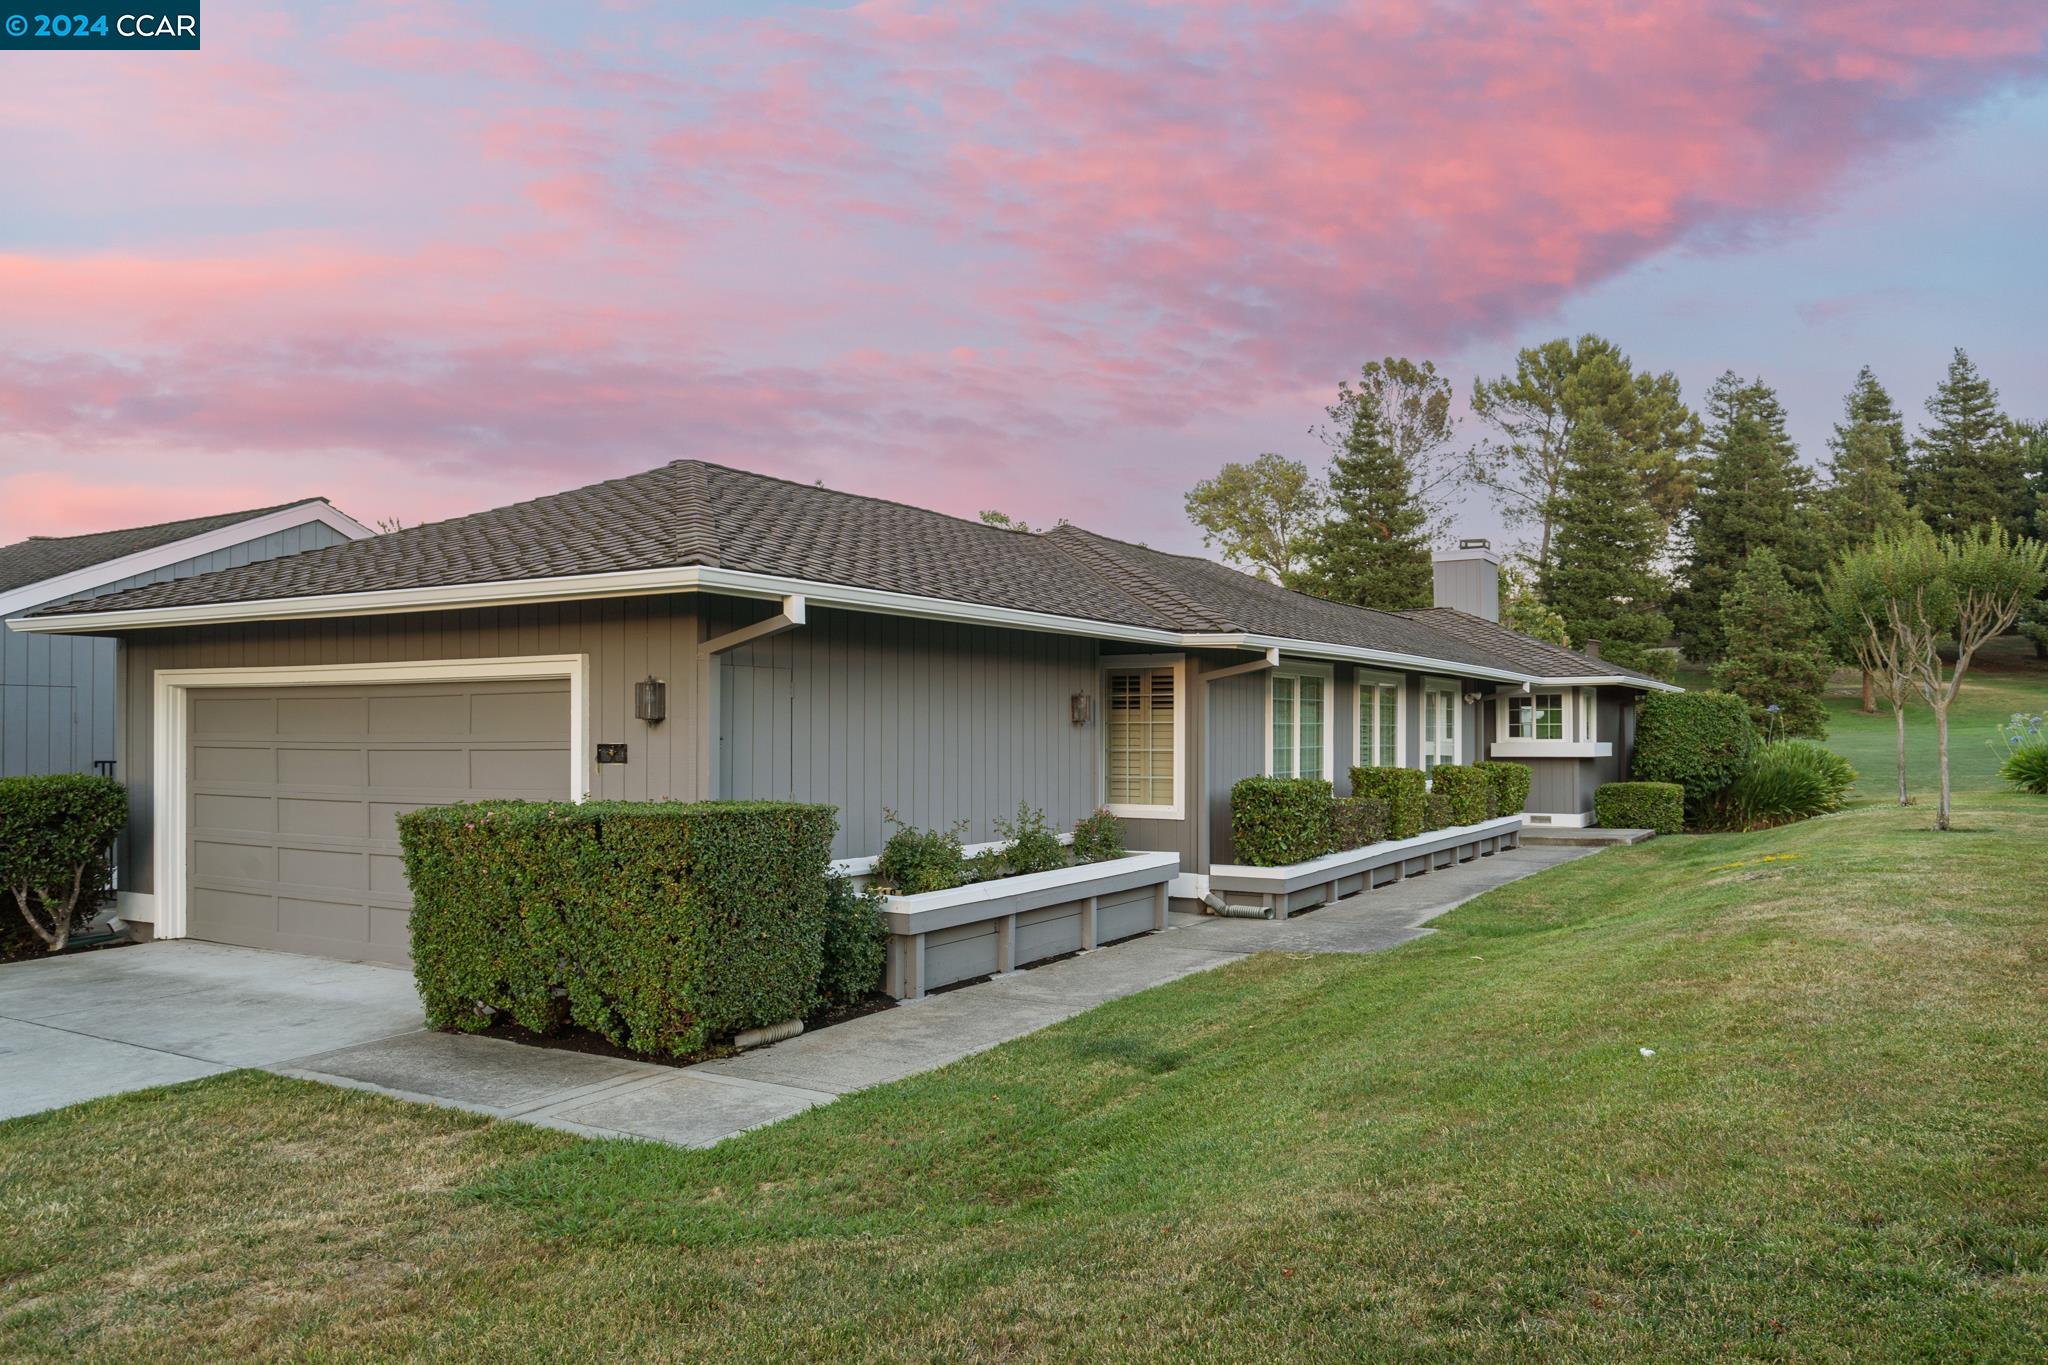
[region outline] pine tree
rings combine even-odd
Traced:
[[[1331,517],[1305,537],[1301,590],[1334,600],[1387,610],[1430,606],[1433,600],[1433,580],[1428,532],[1429,509],[1417,491],[1417,472],[1394,441],[1394,431],[1374,386],[1362,383],[1357,389],[1341,384],[1338,402],[1329,408],[1335,449],[1328,480]]]
[[[1774,551],[1764,547],[1752,554],[1731,583],[1721,602],[1722,629],[1727,642],[1726,655],[1716,675],[1717,686],[1748,700],[1753,718],[1764,731],[1794,736],[1825,736],[1827,712],[1819,697],[1833,666],[1812,600],[1792,585]]]
[[[1901,480],[1887,433],[1877,424],[1859,421],[1845,430],[1838,427],[1838,438],[1831,442],[1832,452],[1821,502],[1826,515],[1826,536],[1831,550],[1842,551],[1869,543],[1881,532],[1899,529],[1913,518],[1900,485]]]
[[[1996,524],[2015,531],[2025,526],[2029,513],[2021,451],[1998,410],[1998,394],[1961,348],[1955,349],[1946,378],[1926,404],[1933,421],[1915,441],[1911,486],[1915,510],[1936,533],[1955,535]]]
[[[1603,655],[1627,667],[1646,669],[1654,665],[1647,652],[1665,640],[1670,624],[1660,609],[1667,588],[1654,566],[1666,539],[1665,523],[1647,497],[1642,473],[1605,423],[1587,422],[1574,429],[1557,502],[1552,560],[1538,582],[1541,596],[1563,619],[1573,645],[1583,648],[1589,640],[1601,641]]]
[[[1844,401],[1844,420],[1835,424],[1829,447],[1837,451],[1851,429],[1864,424],[1876,427],[1883,433],[1888,444],[1893,474],[1903,484],[1909,463],[1910,443],[1906,435],[1903,415],[1869,366],[1861,368]]]
[[[1676,631],[1687,656],[1702,661],[1720,658],[1725,646],[1720,617],[1721,597],[1745,561],[1759,549],[1771,549],[1799,589],[1815,592],[1824,551],[1814,526],[1812,475],[1797,459],[1797,450],[1786,431],[1784,410],[1774,390],[1760,380],[1745,381],[1724,372],[1709,392],[1705,452],[1696,464],[1699,485],[1694,504],[1684,589],[1673,609]]]

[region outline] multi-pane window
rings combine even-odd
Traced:
[[[1324,768],[1324,733],[1328,681],[1320,676],[1276,673],[1271,676],[1272,726],[1271,749],[1271,774],[1277,777],[1327,778]]]
[[[1441,763],[1455,763],[1459,760],[1457,743],[1459,696],[1455,690],[1431,688],[1423,693],[1422,719],[1423,723],[1422,748],[1423,769],[1428,772]]]
[[[1358,751],[1360,765],[1392,767],[1401,765],[1398,743],[1401,688],[1397,682],[1362,682],[1359,689],[1358,711],[1359,721]]]
[[[1172,807],[1176,801],[1175,670],[1167,667],[1109,671],[1106,676],[1107,706],[1106,739],[1106,799],[1111,806]]]
[[[1533,695],[1511,697],[1508,702],[1508,737],[1512,739],[1561,740],[1565,737],[1565,693],[1537,693]]]

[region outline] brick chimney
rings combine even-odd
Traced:
[[[1499,575],[1501,558],[1484,538],[1467,538],[1459,541],[1456,549],[1436,552],[1433,561],[1434,585],[1434,605],[1456,609],[1493,621],[1500,620]]]
[[[1596,638],[1590,638],[1585,641],[1580,652],[1593,659],[1601,659],[1601,641]]]

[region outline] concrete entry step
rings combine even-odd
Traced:
[[[1650,829],[1527,825],[1520,833],[1524,845],[1580,847],[1601,847],[1638,844],[1655,837],[1655,831]]]

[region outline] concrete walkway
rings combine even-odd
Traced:
[[[628,1136],[700,1147],[856,1090],[938,1067],[1118,998],[1260,951],[1373,953],[1422,935],[1428,921],[1487,890],[1594,851],[1583,847],[1522,848],[1380,888],[1282,923],[1176,915],[1169,930],[888,1010],[738,1056],[684,1069],[424,1030],[407,971],[182,941],[0,968],[0,1117],[245,1066],[599,1136]]]

